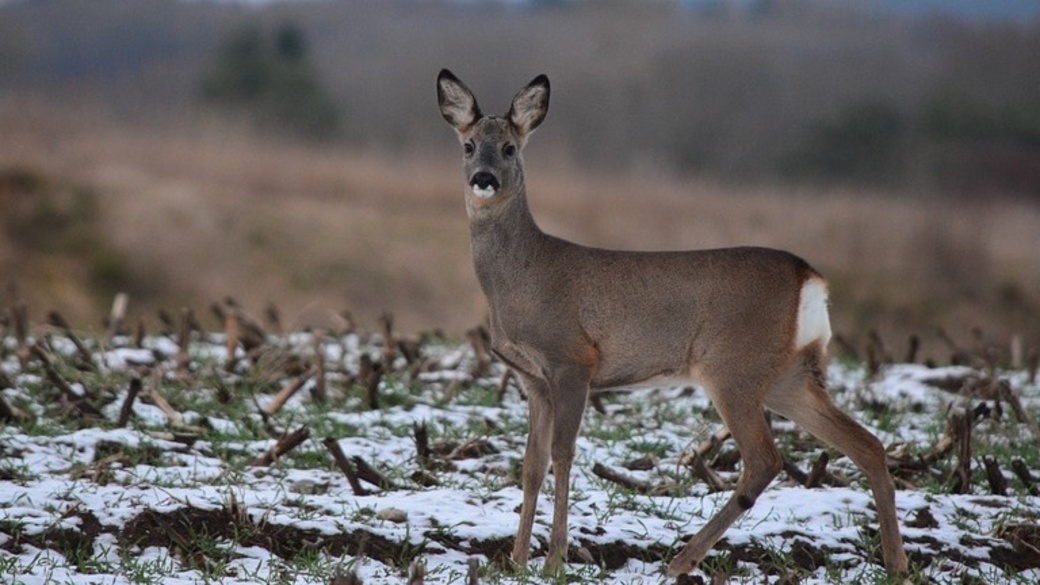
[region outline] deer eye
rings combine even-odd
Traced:
[[[469,156],[473,154],[475,150],[475,147],[472,141],[469,141],[464,144],[464,155]]]
[[[515,156],[516,152],[516,146],[512,144],[507,144],[503,147],[502,152],[504,157],[509,158]]]

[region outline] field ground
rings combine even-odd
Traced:
[[[479,335],[470,344],[350,333],[258,336],[248,320],[228,318],[230,335],[192,331],[191,326],[146,338],[77,336],[60,327],[39,326],[27,338],[12,329],[0,340],[0,580],[11,584],[182,583],[337,583],[335,576],[354,574],[366,583],[404,583],[410,566],[424,565],[426,583],[458,583],[473,569],[480,583],[537,583],[551,516],[550,479],[539,504],[531,572],[509,572],[501,565],[512,538],[521,496],[517,483],[526,427],[526,407],[516,387],[502,384],[502,367],[486,361]],[[883,438],[898,485],[897,504],[915,583],[1035,583],[1040,577],[1037,425],[1040,391],[1035,372],[890,364],[873,373],[855,363],[835,360],[830,370],[834,399]],[[730,441],[702,445],[721,425],[699,389],[664,387],[606,397],[586,414],[575,470],[570,524],[571,552],[561,583],[663,583],[662,569],[677,547],[724,502],[741,466]],[[687,583],[884,583],[871,498],[856,468],[776,417],[772,426],[789,464],[749,513],[735,525]],[[722,486],[712,489],[686,464],[696,450]]]

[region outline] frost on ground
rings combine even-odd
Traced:
[[[514,385],[501,392],[502,366],[479,359],[479,347],[430,341],[392,357],[392,368],[378,365],[388,356],[378,337],[290,335],[268,338],[248,356],[239,345],[229,363],[223,336],[195,333],[187,355],[167,337],[85,342],[85,354],[54,329],[28,353],[6,338],[0,350],[0,383],[6,419],[0,429],[0,583],[330,583],[337,574],[356,573],[364,583],[404,583],[413,561],[426,565],[425,583],[465,583],[470,559],[477,559],[481,583],[537,583],[551,520],[551,475],[539,503],[532,563],[526,572],[504,567],[522,499],[517,479],[526,433],[526,405]],[[888,447],[899,486],[897,504],[915,582],[1030,583],[1040,582],[1040,498],[1026,477],[1040,475],[1034,419],[1040,406],[1040,387],[1023,372],[895,364],[871,378],[861,367],[834,363],[830,387],[837,401],[879,435]],[[562,582],[662,584],[667,560],[729,497],[695,478],[683,457],[721,428],[705,396],[698,389],[665,387],[608,395],[586,414],[574,472],[570,525],[571,553]],[[871,494],[851,463],[775,417],[772,425],[789,465],[687,582],[709,582],[721,576],[735,583],[884,583]],[[741,468],[732,443],[724,442],[704,458],[724,481],[734,481]],[[324,441],[331,437],[352,469],[367,465],[383,476],[351,486]],[[971,438],[942,451],[951,414],[961,412],[975,424]],[[254,464],[283,435],[304,428],[308,438],[267,465]],[[1022,421],[1001,392],[965,394],[957,389],[1006,387],[1027,416]],[[821,462],[823,453],[830,457],[813,489],[792,480]],[[635,482],[627,488],[592,473],[596,463]],[[280,407],[276,395],[294,382],[299,389]],[[958,466],[964,464],[968,480],[951,493]],[[984,463],[995,465],[1006,486],[987,476]],[[137,400],[127,401],[133,379],[141,381]],[[127,426],[116,428],[124,406],[131,407]]]

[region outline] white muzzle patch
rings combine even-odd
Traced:
[[[495,195],[496,191],[493,187],[489,186],[483,188],[475,184],[472,187],[472,192],[477,198],[484,199],[490,198]]]

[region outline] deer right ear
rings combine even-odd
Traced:
[[[546,116],[549,104],[550,86],[548,76],[541,74],[533,80],[514,97],[509,111],[506,117],[521,136],[525,137],[540,125]]]
[[[445,120],[460,133],[467,131],[474,123],[483,116],[471,91],[456,77],[448,69],[442,69],[437,79],[438,102],[441,113]]]

